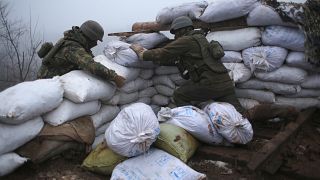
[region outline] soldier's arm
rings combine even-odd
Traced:
[[[115,71],[107,68],[101,64],[94,61],[91,55],[85,51],[85,49],[81,47],[76,47],[72,46],[70,47],[66,47],[65,52],[65,56],[67,59],[68,60],[76,64],[82,69],[90,72],[104,79],[110,80],[114,80],[117,75]]]

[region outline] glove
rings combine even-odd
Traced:
[[[139,56],[137,57],[141,60],[143,60],[143,55],[144,51],[145,51],[147,50],[140,45],[138,44],[133,44],[129,47]]]
[[[121,76],[117,75],[114,80],[115,84],[118,85],[116,86],[120,88],[124,85],[125,81],[125,78]]]

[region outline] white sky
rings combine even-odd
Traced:
[[[62,37],[63,32],[75,25],[80,26],[85,21],[90,19],[99,22],[103,27],[105,31],[105,40],[108,33],[116,32],[131,31],[131,26],[136,22],[154,21],[158,12],[164,7],[179,5],[186,2],[194,2],[197,0],[6,0],[10,6],[10,13],[14,19],[22,19],[25,23],[29,23],[30,14],[33,22],[38,22],[38,31],[43,33],[44,41],[48,41],[55,42]],[[97,48],[95,48],[96,55],[103,48],[103,43],[99,43]],[[291,0],[295,2],[303,2],[306,0]]]

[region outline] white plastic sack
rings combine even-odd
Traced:
[[[240,114],[231,104],[222,102],[215,102],[208,105],[204,108],[204,111],[208,114],[211,121],[216,128],[219,134],[220,134],[230,142],[232,143],[241,144],[246,144],[250,141],[252,140],[253,134],[253,130],[251,125],[249,121]]]
[[[319,107],[320,102],[319,99],[315,98],[289,98],[278,96],[277,95],[275,104],[284,105],[288,105],[293,106],[298,109],[303,110],[301,109],[306,109],[312,107]]]
[[[242,62],[243,58],[242,60],[242,56],[240,52],[234,51],[224,51],[225,55],[221,58],[221,62],[224,63],[238,63]]]
[[[238,98],[239,101],[242,107],[247,110],[253,108],[255,106],[260,104],[257,100],[251,99],[242,98]]]
[[[142,179],[140,180],[146,179],[169,180],[201,180],[206,179],[206,174],[199,173],[192,169],[180,160],[166,152],[155,148],[151,148],[149,152],[144,155],[128,159],[121,163],[117,165],[114,169],[112,173],[111,180],[119,180],[119,179],[123,180]]]
[[[169,40],[165,35],[161,33],[156,33],[156,32],[154,33],[141,33],[135,34],[127,38],[126,37],[126,42],[130,44],[138,44],[147,49],[151,49],[155,47],[159,44],[165,42]]]
[[[252,72],[256,70],[265,71],[269,71],[267,72],[273,71],[279,68],[285,61],[288,51],[285,49],[280,47],[266,46],[262,46],[258,47],[253,47],[246,49],[242,51],[242,55],[244,63],[247,67],[251,69]]]
[[[120,108],[118,106],[104,105],[103,105],[97,113],[91,116],[91,119],[95,128],[96,129],[100,127],[101,125],[114,119],[119,112],[120,112]]]
[[[238,51],[251,47],[255,46],[259,46],[261,43],[261,33],[259,29],[257,28],[249,27],[251,28],[246,28],[234,30],[218,31],[209,33],[206,37],[209,42],[212,40],[218,41],[222,46],[224,50],[234,51]]]
[[[305,80],[301,85],[303,88],[320,89],[320,73],[316,74],[314,74],[307,76]]]
[[[320,89],[303,89],[302,87],[301,91],[297,92],[299,93],[289,95],[285,95],[285,97],[300,98],[298,97],[305,98],[316,98],[320,99]]]
[[[160,66],[155,69],[155,74],[160,75],[165,75],[179,73],[179,71],[177,67],[175,66]]]
[[[181,86],[187,83],[188,81],[188,80],[181,78],[183,77],[179,74],[181,73],[175,73],[177,74],[173,74],[169,75],[169,78],[174,82],[176,86]]]
[[[271,92],[262,90],[246,89],[241,89],[237,88],[235,89],[236,97],[241,98],[253,99],[258,101],[261,102],[270,103],[274,103],[275,101],[275,94]]]
[[[151,97],[157,94],[157,90],[153,87],[149,87],[143,90],[139,91],[139,98],[146,97]]]
[[[223,64],[229,71],[228,73],[230,77],[235,83],[239,83],[247,81],[251,77],[251,73],[250,69],[249,69],[242,63],[223,63]]]
[[[95,149],[97,146],[99,144],[105,140],[105,134],[101,134],[97,136],[96,136],[94,141],[92,145],[91,146],[92,149]]]
[[[33,81],[20,83],[1,92],[0,95],[1,102],[0,105],[0,122],[12,124],[19,124],[31,119],[39,116],[44,113],[48,112],[59,106],[63,99],[63,90],[62,85],[58,77],[54,77],[53,79],[44,79]]]
[[[172,21],[176,18],[182,16],[187,16],[192,19],[196,19],[200,17],[200,16],[208,5],[209,4],[205,1],[201,1],[197,2],[194,2],[184,3],[178,6],[167,7],[160,10],[157,15],[156,20],[157,23],[164,24],[171,24]]]
[[[117,74],[125,78],[126,79],[125,82],[129,82],[135,79],[139,76],[140,70],[141,69],[135,68],[130,68],[122,66],[112,61],[105,56],[103,55],[99,55],[95,57],[94,56],[94,61],[97,62],[101,63],[101,64],[109,69],[110,69],[114,70]]]
[[[252,79],[243,83],[237,84],[237,87],[240,88],[249,89],[268,90],[273,92],[277,94],[287,95],[290,94],[295,94],[302,90],[301,89],[300,85],[285,84],[281,83],[273,82],[264,82],[256,79]]]
[[[205,10],[203,14],[199,17],[200,20],[209,23],[218,22],[226,20],[232,19],[243,16],[249,13],[257,4],[257,0],[227,0],[229,1],[221,0],[216,0],[212,2],[211,2]]]
[[[154,86],[155,85],[164,85],[171,88],[175,88],[175,85],[169,77],[168,75],[161,75],[159,76],[155,76],[152,78]]]
[[[142,69],[140,72],[139,77],[143,79],[147,79],[145,80],[151,79],[154,73],[154,70],[152,69]]]
[[[293,26],[295,25],[291,23],[287,23],[283,21],[282,20],[278,13],[271,7],[267,5],[262,5],[262,4],[257,6],[248,14],[247,19],[247,24],[250,26],[259,26],[276,25],[289,26]]]
[[[257,78],[261,80],[266,81],[278,82],[288,84],[300,84],[304,82],[307,76],[307,72],[305,70],[298,68],[285,66],[281,66],[281,67],[271,72],[256,72],[254,73]]]
[[[76,103],[80,103],[92,101],[101,99],[108,100],[114,95],[116,89],[114,85],[99,78],[87,72],[80,70],[74,70],[60,77],[64,90],[64,97]]]
[[[27,121],[18,125],[0,124],[0,145],[1,143],[0,150],[0,154],[2,154],[10,152],[23,145],[29,141],[36,137],[43,127],[44,123],[41,117],[37,117],[37,118]]]
[[[113,96],[111,100],[104,102],[106,101],[102,102],[105,104],[114,105],[122,105],[131,103],[135,101],[139,98],[139,94],[140,93],[136,92],[131,93],[119,92],[120,91],[116,92],[115,96]]]
[[[206,143],[215,145],[220,144],[223,142],[223,138],[218,133],[214,126],[211,122],[208,115],[202,110],[193,106],[181,106],[183,107],[178,107],[171,109],[167,107],[162,107],[160,111],[158,113],[158,120],[161,121],[166,121],[166,123],[168,123],[173,124],[182,128],[189,132],[191,134],[199,140]]]
[[[314,65],[313,65],[306,61],[304,52],[290,52],[287,57],[286,60],[286,64],[289,66],[301,68],[307,70],[316,71],[320,72],[320,68]]]
[[[64,99],[64,100],[59,107],[58,107],[52,111],[43,115],[42,118],[43,116],[44,121],[54,126],[57,126],[62,124],[68,121],[76,119],[76,118],[88,115],[92,115],[98,112],[102,104],[98,101],[92,101],[84,103],[78,104],[72,102],[66,99]]]
[[[153,85],[153,81],[151,80],[147,80],[140,78],[138,78],[134,80],[125,84],[124,85],[124,86],[120,88],[120,90],[121,92],[130,93],[136,92],[140,90],[145,89]]]
[[[174,92],[174,89],[171,88],[163,85],[156,85],[155,87],[158,93],[165,96],[169,97],[173,96]]]
[[[301,31],[297,28],[281,26],[268,26],[262,34],[262,43],[265,45],[278,46],[289,49],[295,51],[304,51],[304,42],[305,38],[303,32]]]
[[[95,134],[96,136],[100,136],[102,134],[104,138],[104,135],[108,127],[110,126],[111,122],[108,122],[102,125],[98,128],[96,129]]]
[[[148,150],[151,145],[157,138],[160,132],[160,127],[156,116],[150,106],[142,103],[135,103],[121,110],[117,117],[112,121],[110,125],[105,134],[106,140],[109,148],[115,152],[119,154],[127,157],[131,157],[136,156],[142,154]]]
[[[151,103],[159,106],[167,106],[165,105],[169,104],[170,100],[170,98],[160,94],[156,94],[158,95],[154,95],[152,98]]]
[[[0,177],[8,174],[12,172],[19,167],[25,163],[28,159],[23,157],[20,157],[18,154],[14,153],[9,153],[1,155],[0,156]]]

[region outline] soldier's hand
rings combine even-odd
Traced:
[[[114,80],[115,84],[118,85],[116,86],[120,88],[124,85],[125,81],[125,78],[121,76],[117,75]]]
[[[137,57],[141,60],[143,60],[143,54],[145,50],[146,49],[141,46],[142,45],[137,44],[133,44],[129,47],[139,56]]]

